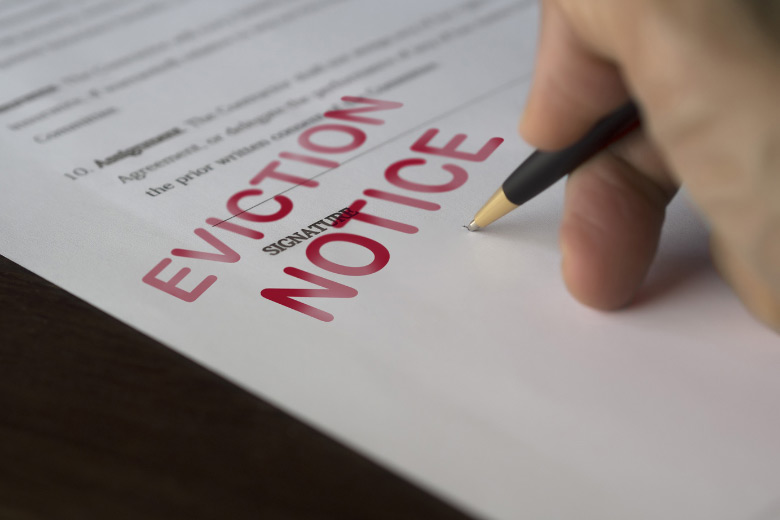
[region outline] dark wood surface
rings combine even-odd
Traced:
[[[0,518],[5,519],[258,519],[467,519],[461,513],[336,442],[4,258],[0,256]]]

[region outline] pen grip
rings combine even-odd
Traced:
[[[547,189],[565,175],[577,168],[597,153],[636,128],[639,124],[638,108],[633,102],[629,102],[596,123],[585,136],[574,144],[562,150],[549,152],[537,151],[530,156],[508,177],[502,186],[504,193],[509,201],[516,205],[521,205]]]

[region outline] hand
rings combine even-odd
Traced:
[[[535,77],[519,131],[530,144],[542,149],[559,149],[581,137],[597,120],[632,97],[643,113],[643,130],[613,146],[569,176],[560,240],[563,254],[563,275],[570,292],[585,304],[606,310],[628,305],[641,284],[655,255],[666,206],[682,183],[712,229],[712,255],[721,273],[755,315],[780,331],[780,36],[780,4],[755,0],[542,0],[542,25]]]

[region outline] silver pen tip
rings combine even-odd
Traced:
[[[467,226],[465,227],[470,231],[477,231],[481,229],[481,228],[473,219],[470,224]]]

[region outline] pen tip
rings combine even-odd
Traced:
[[[481,228],[473,219],[470,224],[468,226],[464,226],[470,231],[477,231],[481,229]]]

